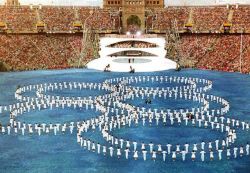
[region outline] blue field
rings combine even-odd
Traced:
[[[50,135],[44,135],[40,136],[36,135],[0,135],[0,173],[21,173],[25,172],[42,173],[72,173],[130,173],[175,173],[179,172],[188,173],[250,173],[250,156],[229,160],[224,159],[221,161],[216,160],[211,162],[209,161],[204,162],[188,160],[184,162],[179,160],[175,162],[168,160],[164,162],[160,160],[153,161],[149,159],[146,161],[121,158],[119,159],[101,155],[85,150],[78,145],[76,141],[76,132],[72,135],[68,134]],[[126,76],[148,75],[153,76],[158,75],[194,77],[203,78],[213,81],[213,88],[206,94],[212,94],[223,98],[229,101],[230,105],[230,111],[226,116],[231,117],[250,122],[250,76],[237,73],[231,73],[186,69],[179,72],[173,71],[169,71],[150,73],[137,73],[133,74],[125,73],[106,73],[90,70],[84,70],[73,69],[71,70],[48,71],[13,72],[9,73],[0,73],[0,105],[3,106],[19,102],[14,97],[14,93],[18,85],[22,86],[32,84],[50,83],[66,81],[83,82],[94,82],[98,83],[111,78]],[[159,143],[171,143],[175,144],[189,142],[189,143],[200,142],[203,140],[212,140],[225,137],[221,133],[208,129],[203,129],[188,127],[181,127],[177,126],[165,127],[145,126],[117,129],[113,132],[114,135],[139,141]],[[69,109],[63,110],[59,109],[37,111],[36,110],[18,117],[18,120],[33,123],[37,122],[58,123],[73,121],[78,121],[98,116],[98,112],[91,110]],[[165,99],[157,98],[147,107],[160,109],[167,107],[174,109],[186,108],[199,106],[199,103],[189,101]],[[74,90],[65,92],[55,91],[46,93],[51,95],[72,96],[93,96],[102,95],[106,93],[105,91],[93,91],[85,90],[79,91]],[[250,131],[246,132],[239,132],[237,141],[239,144],[250,141]],[[96,141],[105,142],[97,132],[87,132],[88,137]],[[138,106],[145,106],[143,99],[138,98],[134,100],[128,100],[128,103]],[[9,120],[8,112],[0,114],[0,120],[3,125],[7,124]],[[157,85],[150,84],[132,84],[135,86],[142,86],[157,87]],[[26,95],[35,97],[35,92],[25,93]],[[216,107],[219,105],[214,104],[210,107]]]

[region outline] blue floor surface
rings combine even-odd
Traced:
[[[163,162],[159,160],[155,162],[149,160],[145,161],[141,160],[131,160],[112,158],[87,151],[81,148],[76,141],[76,134],[73,135],[68,134],[53,136],[54,135],[32,136],[0,135],[0,173],[21,173],[25,172],[36,173],[104,173],[187,173],[250,173],[250,156],[241,158],[234,160],[227,160],[208,162],[188,161],[184,162],[180,161],[173,162],[171,161]],[[133,74],[125,73],[104,73],[91,70],[85,70],[71,69],[73,70],[49,71],[40,71],[0,73],[0,105],[8,105],[18,102],[14,97],[14,92],[18,85],[23,85],[43,83],[67,81],[96,82],[102,82],[106,79],[123,76],[152,75],[185,76],[203,78],[213,81],[213,88],[208,93],[225,98],[230,104],[230,111],[226,116],[232,117],[250,122],[250,76],[237,73],[230,73],[211,71],[206,71],[186,69],[179,72],[169,71],[150,73],[137,73]],[[203,140],[214,140],[217,138],[222,138],[223,134],[217,132],[209,129],[202,129],[187,127],[180,127],[176,126],[164,128],[160,127],[142,127],[137,127],[116,129],[113,133],[117,136],[145,142],[164,143],[170,142],[175,144],[188,142],[193,143]],[[77,121],[97,116],[97,112],[92,111],[68,109],[62,110],[56,109],[52,110],[33,111],[18,117],[18,120],[34,123],[35,122],[50,122],[54,123],[58,122]],[[199,103],[189,101],[175,100],[163,100],[159,99],[153,102],[150,108],[161,108],[167,106],[171,108],[185,108],[199,106]],[[48,92],[52,95],[77,96],[92,96],[104,94],[104,91],[93,92],[82,90],[63,93],[58,92]],[[250,132],[242,132],[237,134],[239,143],[250,141]],[[7,124],[9,119],[9,115],[5,113],[0,115],[0,120],[2,124]],[[128,102],[137,106],[143,106],[143,100],[139,99],[128,100]],[[89,133],[91,138],[102,141],[99,134]],[[26,93],[31,96],[35,96],[35,93]],[[148,86],[156,87],[147,83]],[[141,86],[145,86],[146,84],[141,84]],[[211,105],[215,107],[218,105]]]

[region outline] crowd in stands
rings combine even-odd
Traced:
[[[74,22],[79,21],[84,25],[85,21],[88,27],[98,30],[119,30],[121,21],[119,15],[119,11],[110,11],[107,9],[83,7],[54,7],[46,6],[38,7],[22,6],[13,8],[13,7],[0,6],[0,22],[5,22],[7,25],[9,30],[16,32],[31,32],[36,30],[36,24],[39,22],[43,22],[46,26],[46,31],[50,32],[72,31]],[[167,30],[172,28],[175,20],[179,30],[183,30],[185,24],[192,24],[192,31],[209,31],[213,32],[223,29],[223,24],[228,23],[232,24],[232,30],[249,30],[250,26],[250,6],[241,6],[237,7],[233,6],[228,7],[224,6],[219,6],[215,7],[209,6],[211,7],[170,7],[162,9],[155,9],[150,13],[146,19],[146,28],[150,30]],[[132,33],[137,31],[139,28],[135,25],[129,25],[127,29]]]
[[[194,8],[193,11],[193,18],[194,30],[198,31],[202,30],[207,31],[218,31],[223,28],[222,27],[225,22],[227,22],[228,15],[228,11],[230,11],[225,7],[212,7],[208,8]]]
[[[91,28],[98,30],[107,30],[118,29],[117,26],[118,28],[119,17],[117,16],[112,16],[108,11],[101,9],[95,9],[92,13],[92,14],[87,22],[88,25],[92,27]],[[83,22],[84,24],[84,21]]]
[[[77,66],[82,45],[82,36],[70,35],[56,35],[50,34],[52,35],[0,35],[0,60],[8,65],[11,69],[16,71],[21,70],[49,69],[57,69],[73,67]],[[88,58],[92,58],[92,55],[88,55],[90,56],[82,60],[82,63],[89,61]]]
[[[73,31],[73,22],[81,22],[83,26],[86,21],[86,27],[97,30],[119,30],[119,14],[113,14],[106,10],[98,8],[78,7],[80,8],[66,7],[53,7],[45,6],[41,8],[35,7],[26,6],[16,7],[15,8],[11,7],[0,6],[0,22],[6,23],[9,30],[13,32],[32,32],[36,31],[36,24],[39,22],[43,22],[45,25],[45,31],[50,32],[66,32]]]
[[[168,30],[177,26],[179,30],[185,29],[185,24],[191,24],[193,32],[215,32],[219,31],[223,29],[223,24],[232,24],[232,31],[249,30],[250,26],[250,6],[240,6],[236,8],[236,6],[232,6],[228,7],[224,6],[217,6],[215,7],[211,6],[209,7],[170,7],[160,10],[155,10],[152,15],[148,17],[146,22],[148,30],[164,30],[162,31]],[[174,21],[176,21],[176,25],[174,25]]]
[[[181,55],[184,59],[193,61],[195,67],[203,69],[208,69],[224,71],[234,72],[242,70],[243,73],[250,73],[250,35],[243,35],[242,48],[241,45],[241,35],[229,35],[215,34],[211,35],[210,33],[205,35],[183,35],[181,39],[181,46],[180,44],[181,51]],[[242,67],[242,69],[239,68]]]
[[[35,11],[30,9],[29,7],[25,6],[26,7],[18,8],[10,8],[0,7],[0,22],[3,22],[7,24],[9,29],[9,30],[18,32],[19,31],[27,32],[31,32],[35,31],[36,27],[36,15]]]
[[[156,10],[152,13],[154,13],[154,17],[152,18],[148,18],[149,22],[148,23],[148,29],[163,30],[171,29],[171,28],[173,25],[174,20],[176,19],[177,24],[178,28],[183,28],[185,23],[187,22],[190,10],[189,8],[175,7],[171,8],[167,8],[162,10]]]
[[[82,35],[72,34],[57,34],[50,33],[46,34],[0,34],[0,61],[5,63],[10,66],[13,70],[20,70],[62,68],[75,67],[80,64],[79,61],[82,46]],[[53,7],[31,8],[28,6],[14,7],[6,7],[0,6],[0,22],[6,23],[9,30],[16,32],[31,32],[35,31],[37,22],[41,21],[45,23],[47,31],[69,31],[73,29],[73,23],[79,21],[92,29],[101,30],[107,30],[118,29],[121,21],[118,13],[108,11],[108,10],[98,8],[76,7]],[[227,71],[241,71],[245,73],[250,73],[250,35],[244,34],[241,47],[241,38],[240,34],[197,34],[181,34],[181,42],[180,47],[181,57],[193,63],[192,66],[204,69],[213,69]],[[167,30],[171,28],[176,18],[178,28],[183,28],[185,24],[192,23],[192,29],[199,31],[207,30],[214,31],[220,30],[225,22],[232,23],[232,30],[250,30],[250,6],[239,6],[238,8],[234,7],[227,8],[225,7],[170,7],[163,9],[154,11],[147,19],[146,24],[146,28],[151,29]],[[127,48],[131,47],[138,48],[148,48],[155,47],[155,45],[143,42],[123,42],[112,46],[120,48]],[[85,58],[81,60],[81,65],[93,58],[93,52],[86,50]],[[138,26],[130,25],[127,29],[135,33],[138,29]]]
[[[127,41],[125,42],[121,42],[111,45],[112,48],[152,48],[156,47],[156,45],[152,43],[137,41]]]
[[[244,6],[239,6],[236,10],[235,8],[232,19],[232,25],[233,23],[232,28],[234,30],[249,30],[250,26],[250,7]]]
[[[48,69],[66,68],[73,67],[77,67],[79,61],[82,45],[82,35],[57,35],[53,34],[45,35],[46,34],[38,35],[4,35],[4,34],[0,36],[0,60],[10,66],[14,70]],[[181,36],[180,52],[180,57],[184,58],[185,60],[193,62],[195,67],[203,69],[209,69],[227,71],[240,71],[240,66],[242,66],[242,73],[250,73],[250,35],[243,35],[242,48],[241,45],[241,37],[238,33],[234,35],[230,34],[226,35],[220,34],[185,34]],[[93,54],[91,51],[87,51],[88,53],[82,61],[81,63],[85,63],[93,59]],[[114,46],[120,47],[131,45],[128,41]],[[139,42],[137,46],[142,47],[148,46],[151,44]],[[241,56],[242,61],[239,60]]]
[[[72,29],[73,28],[74,16],[74,11],[73,9],[69,7],[57,8],[49,7],[45,7],[47,8],[41,8],[43,9],[39,10],[40,20],[44,22],[46,25],[48,30],[51,31],[68,31]]]

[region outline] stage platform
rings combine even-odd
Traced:
[[[129,72],[131,67],[135,69],[135,72],[153,72],[167,70],[171,69],[175,69],[177,64],[173,61],[165,58],[155,57],[138,57],[134,58],[134,62],[129,63],[129,58],[125,57],[121,57],[117,58],[99,58],[94,60],[87,64],[87,68],[92,69],[101,70],[102,72],[109,63],[110,67],[110,71],[117,72]],[[131,62],[133,58],[131,56]]]
[[[165,58],[167,51],[165,50],[165,46],[166,42],[164,37],[156,37],[152,38],[151,36],[129,37],[124,36],[116,38],[112,37],[104,37],[100,38],[100,50],[99,52],[100,58],[96,59],[92,61],[87,64],[87,68],[92,69],[104,71],[105,67],[110,66],[108,69],[113,72],[129,72],[133,68],[137,72],[151,72],[162,71],[172,69],[176,69],[177,63],[169,59]],[[124,56],[125,52],[130,52],[134,53],[135,52],[140,54],[144,54],[144,56]],[[131,45],[143,43],[146,45],[152,45],[150,44],[157,45],[154,47],[142,47],[132,46]],[[130,46],[126,47],[118,45],[124,43]],[[145,55],[150,55],[146,57]],[[123,56],[118,56],[121,55]]]

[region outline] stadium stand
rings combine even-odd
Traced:
[[[241,40],[240,36],[234,34],[234,35],[209,34],[196,36],[190,35],[186,35],[182,37],[181,49],[185,57],[188,57],[195,60],[197,68],[217,70],[226,71],[232,72],[239,71],[240,61]],[[243,68],[242,73],[249,73],[250,69],[249,58],[249,51],[250,35],[244,35],[243,40],[243,46],[242,50],[243,54],[242,60],[243,58],[242,66]]]
[[[71,35],[46,35],[0,35],[1,46],[0,48],[1,60],[10,65],[13,70],[27,70],[44,69],[48,69],[69,68],[74,62],[78,60],[77,56],[80,51],[81,45],[81,36]]]
[[[52,8],[54,7],[46,7],[39,10],[39,13],[42,21],[47,25],[47,29],[50,31],[68,31],[72,30],[73,26],[74,18],[74,10],[70,7]]]
[[[236,9],[233,9],[232,26],[234,31],[235,30],[248,30],[249,32],[250,28],[250,7],[248,6],[240,6]]]
[[[82,7],[51,7],[45,6],[41,8],[37,7],[22,6],[16,7],[10,7],[0,6],[0,60],[10,66],[14,70],[48,69],[76,67],[77,62],[82,46],[82,34],[75,33],[74,23],[84,26],[84,24],[90,28],[100,33],[110,33],[114,31],[118,32],[121,20],[118,12],[113,12],[106,9]],[[163,34],[172,29],[172,21],[176,20],[181,39],[181,55],[194,63],[194,67],[205,69],[210,69],[228,71],[239,71],[240,62],[239,64],[240,51],[242,50],[242,72],[246,73],[250,73],[250,6],[228,7],[225,6],[209,7],[170,7],[158,10],[154,9],[151,14],[147,16],[146,27],[150,32]],[[45,28],[44,32],[39,33],[37,29],[37,23],[44,23]],[[90,50],[86,59],[82,60],[87,62],[92,59],[93,54]],[[225,34],[224,28],[227,24],[230,28],[229,33]],[[190,34],[184,31],[188,25],[191,29]],[[241,33],[243,34],[242,47],[241,46]],[[142,44],[137,46],[146,46]],[[116,45],[120,47],[125,45]],[[193,68],[193,65],[188,66]]]

